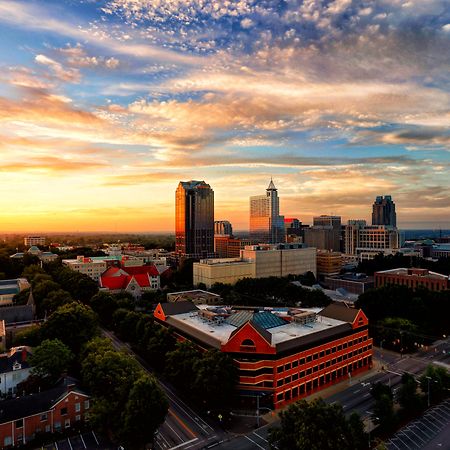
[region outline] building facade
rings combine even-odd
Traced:
[[[21,347],[13,347],[6,353],[0,354],[0,394],[3,396],[10,396],[16,394],[18,384],[26,380],[30,373],[31,367],[29,364],[28,360],[31,355],[31,347],[23,346]]]
[[[202,305],[196,306],[189,302],[158,304],[153,315],[156,320],[173,331],[180,340],[188,339],[203,349],[217,349],[232,356],[240,374],[236,392],[241,399],[264,395],[270,398],[271,405],[277,409],[336,383],[350,378],[359,372],[367,370],[372,366],[372,342],[368,334],[368,321],[362,310],[350,308],[344,305],[332,304],[323,309],[265,308],[237,309]]]
[[[45,246],[46,242],[46,237],[42,236],[27,236],[25,237],[24,238],[24,244],[26,247],[37,246],[42,245],[40,246]]]
[[[17,278],[19,279],[0,280],[0,307],[2,306],[13,305],[13,299],[15,295],[26,289],[30,288],[30,285],[27,279],[23,278]]]
[[[323,282],[329,289],[334,290],[343,289],[349,293],[359,295],[374,287],[374,278],[363,273],[350,273],[336,276],[325,276]]]
[[[176,218],[175,229],[175,251],[178,257],[195,258],[206,258],[214,256],[214,192],[209,185],[202,181],[191,180],[187,182],[180,182],[176,191],[175,214]]]
[[[396,227],[397,220],[396,219],[395,203],[394,203],[390,194],[385,196],[377,196],[373,204],[372,221],[372,225],[383,225],[392,227]]]
[[[27,444],[34,439],[38,433],[48,433],[61,432],[81,423],[86,420],[90,407],[90,400],[88,395],[80,390],[74,385],[63,385],[39,393],[2,401],[0,412],[0,447],[5,449]]]
[[[214,234],[217,235],[225,235],[232,236],[233,234],[232,226],[230,222],[225,220],[221,220],[223,221],[214,221]]]
[[[274,276],[280,277],[287,276],[291,274],[296,275],[303,274],[310,271],[316,276],[316,248],[305,248],[300,244],[263,244],[247,246],[241,252],[240,258],[206,259],[193,264],[193,284],[196,285],[203,283],[209,288],[216,283],[235,284],[239,279],[246,278],[258,278]]]
[[[236,238],[226,235],[214,235],[214,251],[217,258],[240,258],[240,253],[245,247],[252,244],[251,240]]]
[[[426,269],[418,268],[397,268],[399,269],[394,269],[376,272],[374,273],[375,281],[375,287],[381,287],[389,285],[397,285],[406,286],[413,289],[424,288],[433,291],[440,291],[450,289],[450,278],[449,276],[433,272]]]
[[[339,252],[335,252],[323,250],[317,250],[317,275],[318,277],[338,275],[340,273],[343,263],[342,258],[342,254]]]
[[[279,199],[277,189],[271,179],[265,195],[254,196],[250,197],[250,240],[260,243],[279,243],[285,241],[285,236],[284,217],[279,215]]]
[[[76,259],[64,260],[61,262],[72,270],[73,270],[88,276],[95,281],[99,281],[101,275],[107,268],[107,262],[103,259],[96,259],[82,256],[78,256]]]

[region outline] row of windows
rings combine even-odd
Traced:
[[[325,362],[307,369],[293,374],[282,379],[277,380],[277,387],[287,384],[298,379],[301,379],[312,374],[341,362],[351,358],[352,357],[367,351],[367,350],[371,348],[371,344],[369,346],[355,350],[354,352],[350,352],[334,359],[325,361]]]
[[[301,358],[277,367],[277,373],[281,373],[290,369],[318,359],[330,354],[335,353],[352,346],[367,340],[368,336],[366,335],[360,338],[345,342],[339,345],[319,352],[308,356],[304,358]],[[371,348],[371,346],[368,347]]]
[[[34,430],[33,436],[26,438],[29,440],[34,439],[36,434],[40,433],[45,430],[46,434],[51,432],[51,425],[45,425],[44,430],[42,428],[38,427]],[[6,436],[3,443],[5,448],[13,445],[12,438],[11,436]],[[62,423],[57,420],[54,424],[55,431],[60,431],[62,427]],[[66,429],[71,427],[71,423],[70,419],[64,419],[64,426]],[[23,443],[23,435],[19,434],[17,437],[17,443]],[[80,422],[82,418],[81,415],[75,415],[75,422]],[[16,428],[23,428],[21,427],[17,427],[17,421],[16,423]]]
[[[329,383],[329,382],[352,373],[352,372],[369,364],[371,360],[371,357],[366,357],[358,361],[337,369],[327,374],[323,375],[305,383],[300,384],[294,387],[276,395],[275,402],[285,401],[289,401],[303,395],[312,393],[311,391]]]

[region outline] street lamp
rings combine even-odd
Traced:
[[[373,425],[373,423],[372,418],[378,420],[378,421],[380,420],[379,417],[375,416],[373,412],[367,411],[365,412],[369,414],[369,419],[371,424]],[[371,435],[372,427],[371,429],[369,425],[368,430],[368,438],[369,450],[371,447]]]

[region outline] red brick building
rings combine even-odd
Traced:
[[[413,289],[420,288],[425,288],[434,291],[438,291],[450,289],[450,280],[448,276],[430,271],[420,268],[400,268],[376,272],[375,273],[375,287],[382,287],[388,285],[402,285]]]
[[[239,369],[239,383],[237,387],[239,395],[252,397],[265,394],[271,394],[274,408],[278,408],[368,369],[372,366],[372,340],[368,335],[368,320],[362,311],[338,304],[332,304],[322,310],[316,309],[301,310],[296,308],[239,308],[199,305],[194,305],[190,302],[160,303],[155,310],[154,316],[158,321],[172,330],[180,340],[188,339],[204,349],[215,348],[228,354],[233,357]]]
[[[73,384],[63,383],[57,387],[35,394],[2,401],[0,407],[0,449],[6,449],[28,443],[39,433],[51,433],[69,428],[86,419],[90,406],[90,398]]]

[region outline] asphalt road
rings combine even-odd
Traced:
[[[182,450],[187,449],[194,450],[206,447],[210,444],[216,442],[223,440],[226,436],[225,432],[214,424],[210,424],[201,417],[191,408],[178,398],[169,385],[159,380],[160,385],[165,392],[169,402],[169,411],[165,421],[158,430],[155,441],[155,448],[159,450],[179,449]],[[125,350],[134,357],[146,372],[152,373],[151,369],[143,359],[133,352],[129,345],[122,342],[112,333],[106,330],[102,330],[104,335],[110,339],[115,349],[120,350]]]

